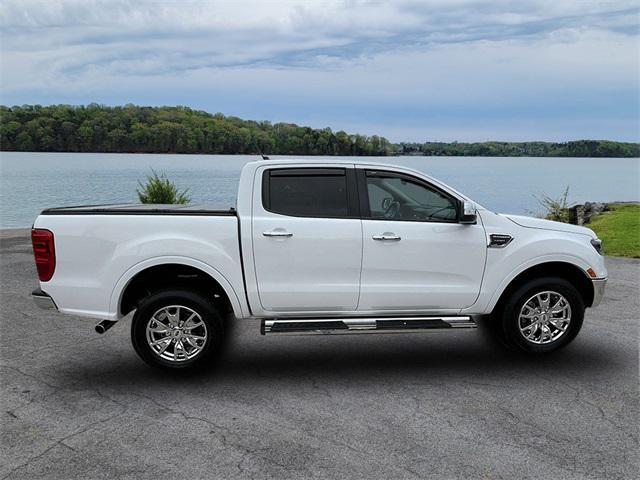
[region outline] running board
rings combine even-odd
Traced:
[[[261,325],[261,334],[266,335],[295,335],[318,334],[344,334],[367,333],[392,333],[421,332],[443,330],[476,328],[477,326],[474,320],[468,316],[448,316],[446,317],[393,317],[371,318],[310,319],[263,319]]]

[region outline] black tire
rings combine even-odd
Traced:
[[[565,279],[554,277],[548,277],[531,280],[520,287],[506,300],[501,311],[497,313],[495,320],[502,341],[508,347],[529,353],[540,354],[555,351],[567,345],[576,337],[580,330],[583,322],[585,309],[583,297],[575,287]],[[569,324],[565,332],[549,343],[535,343],[525,338],[519,327],[521,309],[525,303],[535,295],[546,291],[556,292],[564,297],[569,304],[571,315]]]
[[[154,367],[173,369],[195,368],[204,364],[211,359],[221,346],[224,333],[223,322],[212,301],[202,294],[192,291],[177,289],[170,289],[157,292],[147,297],[139,304],[132,321],[131,330],[131,336],[133,347],[142,360]],[[177,314],[183,321],[194,311],[200,318],[205,325],[187,332],[206,337],[205,341],[199,340],[194,346],[181,341],[182,349],[191,350],[193,357],[187,359],[187,354],[181,351],[175,352],[178,341],[170,338],[172,334],[168,333],[150,333],[156,339],[166,335],[169,343],[165,352],[157,353],[150,344],[147,337],[147,327],[150,323],[155,313],[166,307],[177,306],[186,307]],[[169,356],[177,356],[178,361],[161,357],[162,354]],[[176,309],[169,309],[175,315]],[[201,350],[196,353],[196,345]],[[192,321],[189,325],[195,325]]]

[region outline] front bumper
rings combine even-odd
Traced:
[[[35,304],[40,308],[44,310],[57,310],[57,306],[51,297],[39,288],[32,292],[32,298]]]
[[[607,278],[601,279],[592,279],[594,290],[594,294],[593,301],[591,306],[594,307],[598,306],[601,302],[604,295]]]

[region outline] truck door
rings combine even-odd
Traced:
[[[253,255],[258,294],[263,310],[270,312],[353,311],[357,309],[362,253],[362,232],[354,168],[310,168],[305,167],[285,168],[275,167],[266,169],[261,173],[261,199],[254,198],[252,222]]]
[[[381,170],[358,169],[359,186],[363,201],[363,262],[359,310],[390,311],[435,311],[465,308],[475,303],[481,286],[487,250],[485,232],[480,222],[472,225],[458,223],[459,200],[437,187],[421,179],[404,174]]]

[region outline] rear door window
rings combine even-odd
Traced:
[[[293,168],[291,169],[272,169],[265,172],[263,179],[263,205],[266,210],[275,213],[292,216],[319,217],[337,218],[350,216],[347,173],[345,168]]]

